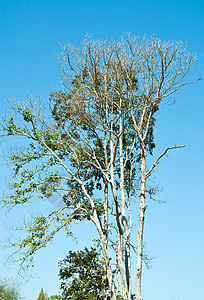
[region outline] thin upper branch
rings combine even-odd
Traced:
[[[150,176],[152,171],[158,164],[160,160],[167,152],[169,150],[177,148],[182,148],[186,146],[184,145],[179,145],[181,146],[177,146],[167,147],[163,153],[162,153],[151,167],[147,173],[145,174],[145,178],[149,177]]]

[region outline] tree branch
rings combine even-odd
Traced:
[[[167,152],[169,150],[177,148],[182,148],[186,146],[184,145],[180,145],[182,146],[174,146],[166,148],[164,152],[162,153],[151,167],[147,173],[145,174],[145,178],[148,178],[151,174],[152,170],[157,166],[160,160]]]

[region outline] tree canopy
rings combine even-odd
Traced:
[[[61,197],[64,205],[46,215],[41,214],[35,217],[23,228],[27,228],[27,237],[12,245],[16,247],[16,253],[20,253],[21,264],[32,262],[33,256],[39,249],[45,247],[59,230],[64,229],[68,236],[72,236],[71,226],[73,222],[91,222],[97,230],[102,254],[104,282],[108,282],[111,299],[116,299],[120,287],[124,299],[130,300],[134,289],[137,300],[142,300],[141,286],[142,266],[144,259],[143,238],[146,203],[146,197],[155,193],[155,187],[148,186],[148,179],[164,155],[171,149],[183,147],[174,145],[166,148],[150,167],[147,166],[148,157],[152,155],[155,147],[154,136],[154,129],[160,107],[167,103],[173,103],[172,97],[177,90],[190,83],[187,75],[195,59],[181,43],[165,42],[153,37],[141,40],[128,35],[110,43],[99,41],[95,41],[88,37],[80,49],[70,45],[64,46],[61,60],[62,88],[50,94],[49,107],[43,111],[41,102],[28,99],[27,103],[17,103],[13,105],[13,114],[2,119],[2,136],[24,138],[25,142],[18,148],[12,148],[7,156],[13,166],[14,180],[10,195],[2,202],[10,206],[25,205],[31,200],[39,201],[54,196]],[[130,239],[134,224],[138,227],[138,241]],[[136,270],[131,270],[131,259],[137,259]],[[135,288],[132,287],[132,272],[136,272]],[[138,211],[133,210],[133,204],[136,200],[138,204]],[[106,291],[102,299],[108,299]]]
[[[103,263],[97,250],[93,246],[90,250],[86,248],[80,251],[69,251],[67,256],[59,264],[60,269],[59,273],[59,277],[61,281],[61,287],[63,299],[76,299],[80,300],[93,299],[98,300],[103,299],[103,289],[108,290],[108,283],[103,283]]]

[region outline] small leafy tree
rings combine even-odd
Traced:
[[[3,300],[20,300],[21,298],[18,287],[12,282],[9,281],[5,279],[0,281],[0,299]]]
[[[44,292],[42,288],[41,289],[41,290],[37,299],[38,300],[49,300],[50,299],[48,295],[46,295],[48,294]]]
[[[77,252],[70,251],[64,260],[62,260],[59,264],[60,269],[59,273],[59,277],[61,281],[61,287],[63,299],[75,299],[80,300],[93,299],[98,300],[103,299],[103,290],[106,289],[108,295],[108,282],[104,283],[103,280],[103,269],[102,267],[103,263],[99,256],[99,255],[95,248],[90,249],[86,248],[85,249]]]

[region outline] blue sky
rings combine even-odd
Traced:
[[[79,46],[86,33],[93,34],[94,39],[118,39],[123,33],[128,32],[141,37],[145,35],[154,35],[164,40],[171,40],[182,41],[187,44],[190,51],[197,53],[199,60],[192,71],[192,78],[196,78],[199,68],[204,69],[204,2],[200,0],[194,1],[187,1],[175,0],[171,1],[133,0],[119,1],[46,0],[0,0],[0,111],[4,112],[8,109],[7,100],[12,99],[22,100],[29,95],[42,95],[46,98],[53,89],[59,82],[58,62],[56,57],[60,52],[60,44],[72,43]],[[157,147],[155,155],[161,153],[165,147],[177,144],[187,144],[185,149],[174,150],[164,159],[155,172],[154,180],[164,190],[158,195],[167,204],[148,203],[145,230],[145,240],[147,249],[154,258],[151,271],[144,269],[143,286],[143,292],[144,300],[204,300],[203,282],[204,258],[204,240],[203,236],[204,218],[203,173],[204,164],[203,155],[204,143],[203,138],[204,120],[203,116],[204,106],[204,83],[201,81],[196,84],[185,88],[175,95],[177,101],[175,105],[163,108],[160,112],[155,134]],[[64,238],[61,233],[52,244],[46,249],[37,254],[35,271],[36,277],[27,283],[20,279],[22,294],[26,300],[37,299],[41,287],[51,295],[57,293],[59,284],[57,276],[58,272],[57,262],[65,256],[68,250],[82,248],[88,244],[94,236],[94,232],[90,232],[90,228],[83,225],[76,227],[78,238],[77,242]],[[0,249],[0,278],[16,277],[16,269],[14,265],[5,267],[3,263],[9,250]],[[5,229],[5,223],[10,224],[16,219],[16,215],[22,216],[30,211],[23,211],[19,208],[16,212],[6,216],[0,211],[1,241],[7,233]],[[0,170],[1,182],[7,173],[7,169],[3,166]],[[43,209],[50,204],[45,203]],[[2,182],[0,186],[3,190]]]

